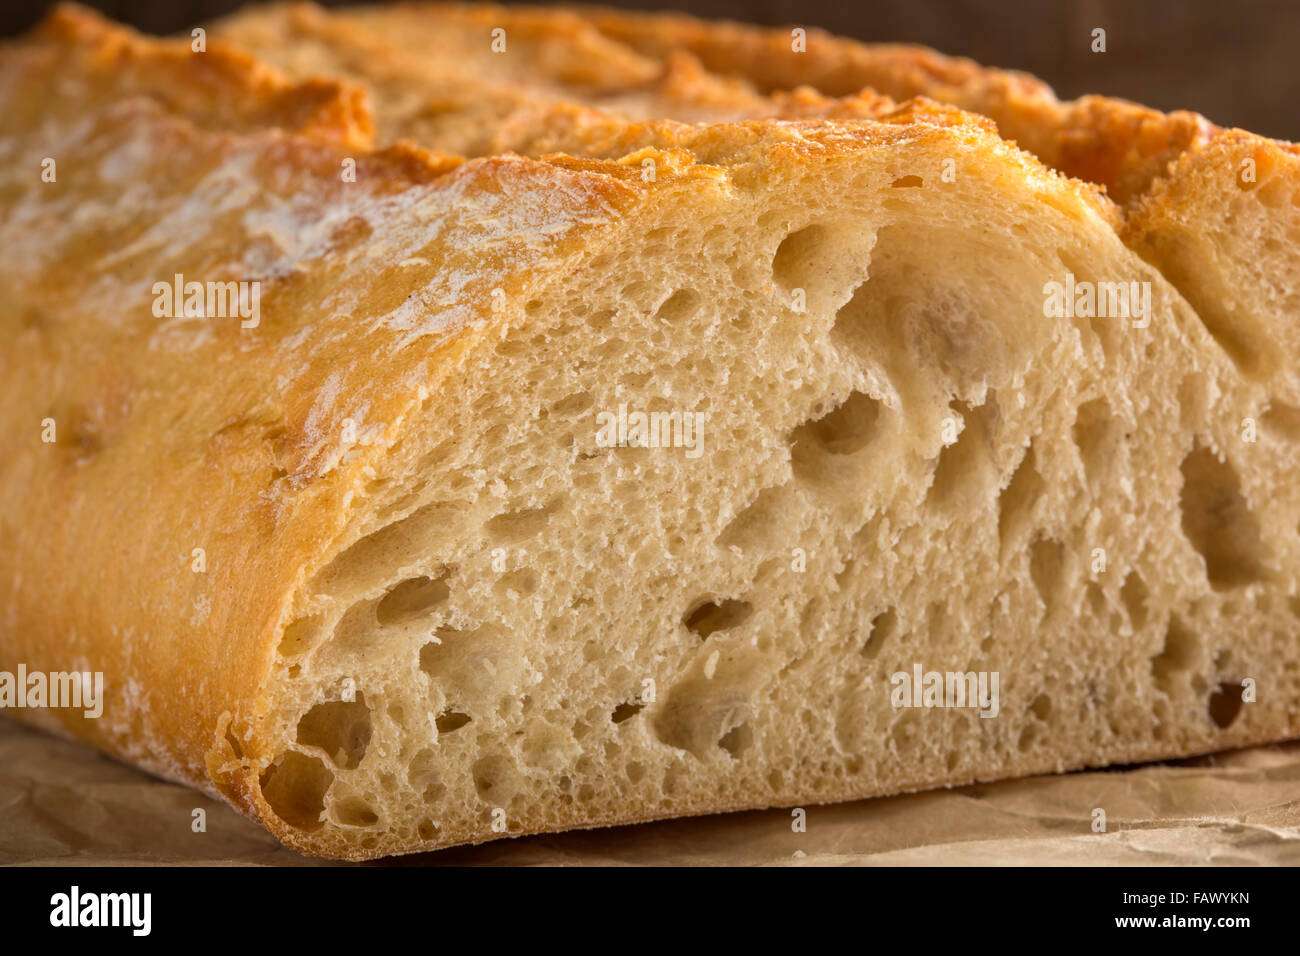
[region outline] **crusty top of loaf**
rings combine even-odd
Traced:
[[[704,21],[685,14],[618,11],[600,7],[562,8],[521,8],[488,4],[408,3],[324,13],[310,4],[293,4],[288,15],[298,22],[360,28],[395,50],[427,50],[447,65],[476,76],[495,75],[502,63],[487,57],[484,33],[496,25],[524,35],[528,46],[515,57],[518,82],[535,88],[556,82],[557,73],[547,68],[576,47],[588,50],[593,89],[625,90],[651,73],[642,62],[629,71],[627,58],[591,41],[593,31],[668,70],[630,117],[634,99],[602,100],[576,85],[565,90],[566,99],[636,119],[663,118],[727,120],[785,116],[792,107],[804,116],[871,119],[879,99],[930,98],[990,117],[1006,137],[1068,175],[1102,185],[1118,203],[1135,202],[1181,153],[1209,141],[1219,130],[1202,116],[1184,111],[1165,113],[1115,98],[1092,96],[1061,103],[1047,84],[1025,73],[990,68],[915,45],[862,43],[806,27],[806,52],[792,51],[790,28],[765,28],[726,21]],[[286,18],[285,7],[270,6],[256,13],[268,24]],[[248,33],[241,16],[223,22],[244,41]],[[691,103],[714,110],[713,115],[689,115]],[[793,104],[787,94],[798,89],[802,98]]]
[[[990,68],[914,45],[862,43],[806,28],[806,52],[792,51],[790,29],[700,20],[685,14],[624,12],[599,7],[525,8],[487,4],[415,3],[325,10],[306,2],[250,8],[213,25],[214,34],[304,75],[315,73],[349,77],[370,87],[375,94],[383,139],[407,135],[480,156],[502,151],[583,151],[587,137],[603,138],[621,120],[673,119],[688,122],[730,122],[743,119],[814,117],[869,120],[899,101],[923,96],[992,118],[1003,135],[1065,174],[1100,185],[1120,204],[1134,204],[1178,156],[1211,140],[1219,129],[1194,112],[1164,113],[1118,99],[1093,96],[1062,103],[1045,83],[1024,73]],[[499,26],[513,44],[508,57],[490,53],[487,38]]]
[[[208,125],[247,130],[276,127],[348,146],[369,144],[373,137],[373,118],[362,87],[324,78],[297,80],[246,53],[230,47],[216,47],[198,56],[187,41],[163,41],[146,38],[130,28],[113,23],[95,12],[73,4],[60,4],[23,40],[4,43],[3,83],[10,124],[30,122],[30,114],[44,113],[46,106],[35,94],[47,88],[52,70],[65,75],[57,88],[61,99],[79,111],[125,95],[149,96]]]
[[[790,89],[806,83],[831,96],[847,95],[867,87],[899,100],[923,95],[992,117],[1004,135],[1066,174],[1105,186],[1115,200],[1125,204],[1145,191],[1179,154],[1211,139],[1218,129],[1203,117],[1187,111],[1165,113],[1120,99],[1093,95],[1062,103],[1048,85],[1026,73],[983,67],[967,59],[946,56],[920,46],[862,43],[812,28],[806,30],[806,53],[795,53],[790,46],[790,28],[765,28],[725,21],[704,21],[682,13],[648,13],[583,6],[583,13],[603,33],[647,55],[663,56],[673,50],[687,50],[716,72],[745,76],[763,90]],[[444,5],[427,5],[440,17],[450,15]]]

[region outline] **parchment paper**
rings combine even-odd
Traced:
[[[397,865],[1045,865],[1300,864],[1300,741],[1162,765],[1041,777],[831,806],[807,806],[806,832],[794,832],[789,809],[748,812],[510,840],[390,860]],[[0,717],[0,864],[71,864],[330,865],[284,849],[260,827],[224,805],[181,786],[160,781],[76,743],[54,738]],[[1092,808],[1106,810],[1107,833],[1092,832]],[[206,833],[191,832],[193,809],[206,809]]]

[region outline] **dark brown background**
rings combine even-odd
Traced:
[[[1224,125],[1238,126],[1278,138],[1300,139],[1300,0],[888,0],[666,0],[605,0],[613,6],[682,9],[700,16],[726,17],[766,24],[814,25],[867,40],[918,42],[991,65],[1025,69],[1044,78],[1065,98],[1091,92],[1121,96],[1164,109],[1191,108]],[[88,4],[150,32],[174,32],[241,6],[240,0],[90,0]],[[53,0],[8,0],[0,10],[0,35],[15,35],[36,21]],[[1089,50],[1094,27],[1106,28],[1108,53],[1095,55]]]

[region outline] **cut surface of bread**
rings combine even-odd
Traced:
[[[0,261],[4,346],[0,351],[0,438],[16,452],[0,463],[0,670],[102,670],[107,694],[102,719],[66,710],[17,712],[157,772],[221,794],[295,848],[355,860],[535,832],[753,807],[809,804],[1093,765],[1183,756],[1300,734],[1300,391],[1286,240],[1297,227],[1295,153],[1248,137],[1191,153],[1126,220],[1091,186],[1059,176],[969,114],[914,105],[873,120],[615,127],[604,157],[437,157],[409,144],[372,152],[341,134],[355,120],[340,112],[326,131],[292,129],[277,97],[310,79],[248,89],[235,122],[196,87],[156,96],[169,52],[128,37],[128,51],[92,94],[37,71],[0,87],[5,119],[0,212],[12,241]],[[176,277],[260,283],[259,320],[156,314],[156,284]],[[1233,241],[1255,253],[1255,271],[1230,272],[1194,224],[1213,187],[1232,187]],[[968,675],[997,696],[946,706],[898,700],[910,674]],[[1131,289],[1130,315],[1052,308],[1054,283],[1112,303]],[[1251,189],[1234,186],[1234,166],[1248,150],[1261,173]],[[37,40],[0,50],[4,77]],[[36,95],[45,111],[10,111],[12,97]],[[60,163],[55,183],[31,174],[50,155]],[[1171,284],[1167,261],[1185,262],[1193,274]]]

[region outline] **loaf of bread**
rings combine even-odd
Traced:
[[[33,36],[0,49],[3,347],[0,351],[0,672],[103,672],[103,714],[27,707],[13,714],[225,798],[299,851],[356,860],[536,832],[755,807],[804,805],[1020,775],[1195,754],[1300,735],[1300,334],[1295,328],[1300,179],[1295,148],[1232,131],[1191,142],[1122,204],[1001,138],[993,120],[958,108],[838,88],[772,97],[766,83],[709,76],[726,65],[680,39],[708,88],[764,105],[715,125],[610,110],[577,87],[650,112],[674,100],[653,64],[674,52],[614,33],[597,14],[512,13],[539,26],[462,78],[425,75],[391,35],[306,12],[290,37],[278,12],[247,13],[244,27],[214,25],[208,47],[143,38],[66,7]],[[450,154],[482,89],[499,91],[491,122],[565,115],[574,155]],[[569,63],[547,24],[585,36]],[[493,40],[473,26],[447,44],[449,52]],[[440,88],[448,122],[420,127]],[[834,97],[863,104],[860,116],[832,118]],[[796,101],[814,118],[772,120]]]

